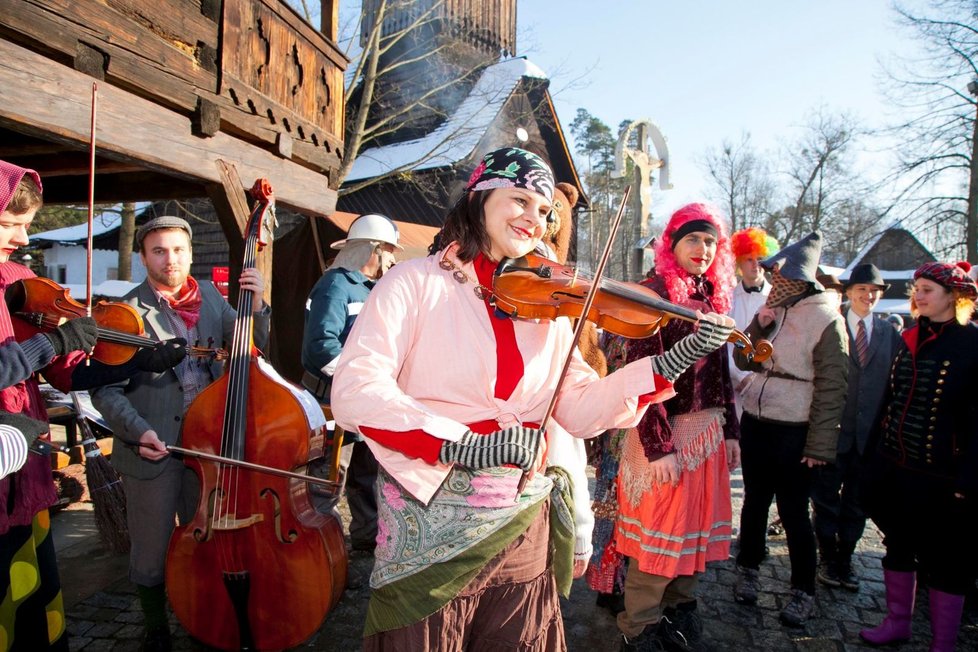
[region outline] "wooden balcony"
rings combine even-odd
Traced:
[[[81,160],[90,135],[91,81],[99,80],[97,201],[144,200],[214,194],[209,185],[227,183],[218,161],[234,164],[245,184],[262,175],[270,178],[279,202],[308,213],[329,214],[335,205],[335,178],[343,148],[343,74],[348,62],[330,36],[317,31],[281,0],[0,0],[0,81],[4,89],[0,112],[0,158],[37,169],[44,180],[47,202],[83,202],[87,196],[87,171]],[[322,11],[333,12],[328,1]]]

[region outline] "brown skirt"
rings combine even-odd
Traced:
[[[562,652],[566,650],[561,612],[549,551],[549,510],[545,503],[539,514],[526,531],[494,557],[458,595],[437,612],[407,627],[378,633],[365,639],[363,649],[367,652],[432,652],[483,651]]]

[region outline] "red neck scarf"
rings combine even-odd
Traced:
[[[192,329],[198,322],[200,314],[201,296],[198,284],[193,277],[188,276],[181,292],[178,296],[170,297],[165,297],[171,308],[179,315],[186,325],[188,329]]]

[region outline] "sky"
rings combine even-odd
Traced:
[[[880,92],[885,81],[880,61],[912,53],[914,45],[896,25],[890,0],[751,0],[746,2],[653,0],[520,0],[518,8],[518,50],[548,73],[558,115],[567,133],[578,108],[584,108],[615,130],[622,120],[650,118],[667,137],[673,190],[663,191],[654,186],[654,218],[659,220],[683,203],[706,198],[709,183],[700,162],[708,149],[720,147],[725,138],[736,144],[747,131],[756,150],[774,155],[782,143],[797,137],[807,117],[818,107],[853,113],[865,127],[878,127],[894,117]],[[866,146],[857,163],[871,174],[885,165],[885,157]]]

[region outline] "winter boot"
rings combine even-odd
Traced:
[[[896,571],[884,569],[884,580],[886,592],[887,615],[881,624],[875,628],[861,630],[860,637],[865,641],[873,645],[885,645],[909,640],[911,636],[911,622],[914,606],[916,587],[916,573]]]
[[[856,544],[855,542],[839,542],[838,553],[835,568],[837,577],[842,587],[851,592],[858,592],[860,585],[860,577],[853,571],[852,558]]]
[[[817,578],[820,583],[830,587],[839,587],[841,584],[837,569],[838,555],[838,548],[835,538],[820,538],[818,539],[819,555],[819,563],[817,571]]]
[[[965,596],[945,593],[931,588],[929,593],[932,640],[929,650],[931,652],[953,652],[957,639],[964,604]]]

